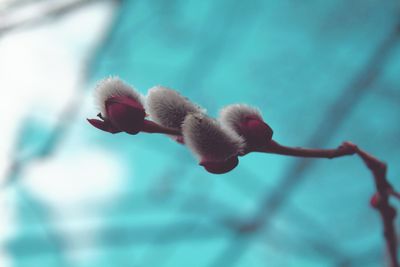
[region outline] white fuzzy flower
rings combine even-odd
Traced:
[[[146,109],[152,119],[159,124],[165,127],[180,129],[185,118],[188,114],[195,113],[204,113],[205,111],[195,104],[186,98],[182,96],[174,90],[160,86],[156,86],[150,89],[149,89],[146,100]]]
[[[247,117],[252,116],[258,118],[262,120],[262,116],[260,111],[256,108],[249,106],[245,104],[233,104],[227,106],[220,110],[220,112],[218,120],[225,125],[230,128],[236,131],[236,132],[240,132],[241,124],[242,122],[246,120]]]
[[[112,97],[126,97],[134,100],[139,104],[143,106],[143,96],[132,87],[127,84],[117,77],[110,77],[100,81],[97,85],[95,91],[95,95],[96,103],[101,112],[102,117],[107,117],[106,107],[105,102]]]
[[[273,131],[269,125],[265,123],[262,117],[261,113],[258,109],[242,104],[234,104],[223,108],[220,112],[219,120],[222,124],[236,132],[239,135],[245,139],[246,145],[246,153],[250,151],[254,151],[260,148],[268,145],[271,140],[273,133]]]
[[[224,127],[215,120],[203,114],[190,114],[185,119],[182,128],[185,143],[194,154],[202,161],[212,162],[214,161],[218,162],[226,160],[241,153],[244,147],[244,140],[232,130]]]

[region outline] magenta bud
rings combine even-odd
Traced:
[[[106,101],[106,117],[115,128],[130,134],[137,134],[142,128],[144,123],[145,113],[144,108],[138,103],[134,100],[129,98],[123,97],[112,97]]]
[[[131,87],[118,78],[116,77],[111,77],[100,81],[96,89],[96,102],[101,111],[97,116],[102,120],[94,119],[88,120],[90,124],[97,128],[111,133],[126,132],[130,134],[136,134],[142,130],[146,114],[142,102],[142,96]]]
[[[272,139],[273,131],[263,120],[256,116],[246,116],[240,124],[240,132],[245,139],[249,146],[263,146],[269,143],[270,140]]]
[[[370,201],[370,205],[374,208],[379,208],[381,201],[380,195],[377,193],[376,193],[371,197]]]
[[[223,174],[228,172],[232,170],[238,165],[239,161],[237,156],[234,156],[224,161],[211,161],[203,160],[198,164],[204,167],[208,172],[215,174]]]
[[[243,137],[246,143],[246,150],[250,151],[260,147],[267,146],[270,142],[272,138],[273,131],[269,125],[265,123],[259,110],[255,108],[246,105],[240,104],[233,104],[235,105],[230,105],[224,108],[220,111],[220,116],[219,120],[225,125],[234,131],[239,135]]]

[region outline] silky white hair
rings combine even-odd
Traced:
[[[249,106],[245,104],[233,104],[225,107],[220,110],[218,119],[222,124],[235,131],[235,132],[239,132],[240,123],[244,120],[246,116],[255,116],[261,119],[262,121],[262,116],[260,111],[256,108]]]
[[[95,90],[95,94],[96,104],[100,110],[102,116],[104,117],[108,116],[106,114],[105,104],[106,100],[112,97],[118,96],[122,96],[130,98],[134,100],[143,105],[144,101],[144,97],[132,87],[124,82],[119,77],[113,76],[114,77],[109,77],[102,80],[98,82]]]
[[[177,91],[161,86],[153,86],[148,92],[146,99],[146,109],[153,120],[163,126],[171,128],[181,129],[182,124],[185,118],[188,114],[195,113],[204,113],[206,111],[196,104],[193,103],[188,99],[179,94]]]
[[[185,143],[188,147],[201,161],[202,158],[213,161],[222,161],[239,154],[242,153],[245,146],[245,142],[243,138],[230,129],[225,127],[212,118],[206,116],[205,114],[198,113],[196,114],[189,114],[185,119],[183,123],[182,128]]]

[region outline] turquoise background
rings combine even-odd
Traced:
[[[54,156],[78,138],[89,147],[102,149],[118,158],[124,168],[120,192],[110,201],[87,205],[84,213],[72,213],[63,218],[75,220],[75,225],[59,228],[55,226],[56,219],[47,205],[17,181],[13,185],[20,199],[15,207],[19,219],[15,235],[6,242],[5,249],[12,259],[12,266],[40,267],[55,266],[142,266],[146,267],[165,266],[383,266],[386,258],[381,222],[377,212],[369,207],[369,200],[374,192],[373,181],[370,174],[358,158],[348,157],[333,160],[317,159],[302,159],[254,153],[241,158],[239,166],[232,172],[218,176],[205,172],[185,148],[160,135],[113,135],[98,131],[85,122],[87,114],[73,113],[70,121],[57,128],[46,128],[38,121],[31,121],[22,128],[17,151],[27,151],[27,160],[47,153],[52,141],[62,143],[47,156]],[[389,164],[389,180],[400,189],[400,163],[400,2],[396,0],[377,1],[373,0],[245,1],[127,1],[119,2],[110,26],[90,58],[84,83],[91,91],[95,81],[116,74],[145,94],[148,88],[158,84],[173,88],[206,108],[211,116],[217,116],[219,108],[232,103],[246,103],[260,108],[265,119],[274,130],[274,139],[289,146],[332,148],[349,139]],[[244,231],[241,226],[260,214],[263,218],[261,227]],[[69,253],[89,253],[90,261],[70,261]],[[75,242],[66,244],[60,236],[71,235]],[[96,235],[95,242],[87,245],[85,235]],[[83,129],[83,135],[74,134],[74,126]],[[17,172],[14,179],[23,179],[26,172]]]

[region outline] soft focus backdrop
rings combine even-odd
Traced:
[[[2,101],[0,108],[0,182],[0,266],[36,267],[177,266],[205,267],[254,266],[383,266],[387,260],[379,215],[368,204],[374,188],[370,174],[358,158],[347,157],[333,160],[304,160],[273,155],[252,154],[242,158],[239,167],[227,174],[218,176],[206,173],[185,148],[160,135],[112,135],[92,128],[85,119],[98,113],[91,98],[96,81],[116,74],[145,94],[148,88],[159,84],[173,88],[205,107],[213,117],[223,105],[241,102],[259,107],[274,130],[276,140],[287,145],[328,148],[337,146],[344,140],[350,140],[389,163],[389,179],[400,189],[400,4],[399,0],[327,0],[323,1],[263,0],[238,1],[157,0],[1,0],[0,5],[0,78]]]

